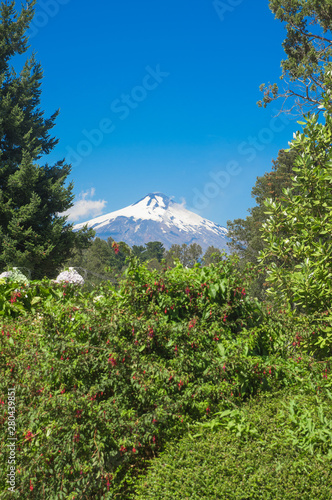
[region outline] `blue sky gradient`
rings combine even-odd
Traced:
[[[228,219],[246,218],[248,208],[255,205],[250,193],[257,177],[271,170],[272,163],[281,148],[286,148],[298,126],[295,118],[283,116],[275,118],[281,104],[276,103],[265,109],[258,108],[256,102],[261,98],[260,83],[279,82],[281,60],[284,56],[282,45],[285,35],[284,28],[268,9],[268,0],[227,0],[218,2],[202,0],[170,0],[166,2],[127,0],[119,2],[96,0],[92,3],[85,0],[38,0],[35,18],[30,29],[30,44],[43,68],[42,105],[46,116],[61,108],[53,134],[61,140],[54,151],[43,160],[50,164],[65,157],[71,164],[76,206],[72,210],[71,221],[79,222],[125,207],[151,192],[162,192],[200,215],[224,226]]]

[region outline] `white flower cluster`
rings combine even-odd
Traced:
[[[17,283],[24,284],[28,283],[29,281],[26,276],[17,269],[15,266],[12,270],[4,272],[0,274],[0,279],[7,278]]]
[[[0,274],[0,279],[9,278],[11,276],[11,272],[9,271],[7,271]]]
[[[83,278],[73,267],[69,267],[69,271],[64,271],[59,274],[56,279],[55,282],[60,283],[65,282],[82,285],[84,284],[84,280]]]
[[[99,296],[94,297],[93,302],[97,302],[103,298],[105,296],[101,295],[97,295]]]

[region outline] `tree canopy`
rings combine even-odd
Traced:
[[[26,33],[34,14],[35,0],[28,2],[19,14],[15,9],[15,2],[1,2],[0,7],[0,200],[0,266],[10,266],[27,267],[35,278],[46,276],[52,277],[58,267],[71,253],[74,247],[87,247],[94,231],[84,229],[78,233],[72,232],[72,225],[67,224],[67,216],[60,215],[73,205],[73,182],[66,183],[72,167],[61,160],[50,166],[46,164],[41,166],[35,162],[53,150],[58,141],[49,134],[54,125],[58,110],[49,118],[44,118],[44,113],[40,108],[41,84],[43,76],[41,65],[37,62],[34,54],[28,57],[19,75],[10,65],[12,58],[26,53],[28,49],[28,41]]]
[[[195,243],[188,245],[184,243],[183,245],[173,244],[169,250],[165,252],[165,261],[168,266],[173,266],[176,260],[179,260],[185,268],[186,267],[191,268],[198,262],[202,254],[202,249],[200,245]]]
[[[273,262],[272,268],[267,277],[270,286],[269,293],[280,303],[287,301],[293,307],[308,314],[326,310],[331,307],[332,295],[332,247],[331,243],[332,227],[332,152],[331,148],[332,126],[331,108],[324,113],[325,123],[319,123],[317,114],[304,116],[304,132],[296,134],[290,149],[297,152],[294,169],[295,174],[291,187],[283,189],[283,197],[276,201],[270,198],[265,201],[267,220],[262,226],[263,238],[266,245],[259,256],[262,263],[273,258],[278,259],[279,264]],[[328,109],[329,99],[328,95],[325,104]]]
[[[263,99],[258,102],[258,106],[264,106],[280,97],[284,99],[282,110],[287,111],[296,110],[301,112],[312,111],[317,111],[322,101],[322,95],[327,86],[325,79],[325,75],[331,64],[332,48],[332,34],[331,30],[332,20],[332,4],[330,0],[270,0],[269,5],[276,18],[285,24],[287,34],[283,44],[286,55],[286,59],[281,62],[282,73],[280,77],[285,84],[281,90],[277,84],[261,84],[261,90],[264,94]]]

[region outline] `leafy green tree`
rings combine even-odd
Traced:
[[[205,252],[202,259],[204,264],[205,265],[216,264],[222,261],[222,253],[220,249],[213,246],[209,246]]]
[[[153,270],[157,270],[158,272],[162,270],[163,266],[162,265],[156,258],[151,258],[153,259],[148,260],[146,264],[147,265],[147,269],[151,271]]]
[[[166,266],[174,267],[176,260],[179,260],[184,267],[192,267],[197,262],[199,258],[202,254],[202,249],[200,245],[194,243],[189,245],[185,244],[180,245],[178,244],[173,244],[168,251],[166,251],[164,255],[165,259]]]
[[[115,273],[119,273],[123,272],[126,266],[126,259],[131,255],[131,250],[129,246],[124,242],[115,242],[114,238],[109,237],[107,240],[107,243],[111,249],[111,254],[109,263],[110,269],[114,271]]]
[[[1,2],[0,7],[0,200],[0,265],[7,266],[27,267],[31,271],[33,278],[52,277],[57,267],[69,257],[75,247],[87,247],[93,234],[92,230],[83,230],[78,233],[72,232],[72,226],[66,223],[68,217],[60,215],[73,205],[73,182],[65,186],[71,167],[62,160],[53,165],[40,166],[35,162],[52,150],[58,141],[49,134],[55,123],[58,111],[49,118],[44,118],[44,114],[40,109],[42,70],[34,55],[28,58],[19,75],[9,64],[11,59],[26,52],[28,48],[28,40],[25,34],[34,15],[35,0],[28,2],[19,14],[15,9],[15,1]]]
[[[296,159],[294,170],[296,175],[292,180],[292,187],[283,189],[284,197],[278,201],[270,199],[265,202],[268,219],[262,226],[263,236],[266,245],[260,257],[263,264],[272,258],[278,259],[280,263],[273,263],[272,269],[267,278],[270,287],[268,291],[279,303],[286,301],[298,310],[306,313],[321,312],[330,308],[332,301],[332,246],[331,242],[332,228],[332,152],[331,148],[332,126],[331,108],[328,95],[325,101],[327,110],[324,114],[326,123],[318,123],[318,115],[306,115],[303,124],[305,125],[303,133],[298,132],[291,145],[291,150],[295,149],[299,154]]]
[[[278,155],[277,160],[273,162],[272,171],[264,174],[264,176],[257,177],[256,183],[252,190],[252,196],[256,201],[256,206],[247,210],[251,214],[244,219],[239,218],[232,221],[227,221],[228,233],[229,241],[228,245],[230,249],[241,257],[241,264],[243,267],[249,262],[256,265],[258,262],[259,253],[266,247],[260,230],[263,224],[267,219],[266,208],[264,203],[266,198],[270,198],[277,201],[282,197],[284,188],[291,186],[292,179],[294,175],[293,167],[297,152],[281,150]],[[252,285],[251,293],[261,299],[265,297],[263,283],[265,282],[266,272],[260,272],[257,279]],[[277,262],[277,257],[266,263]]]
[[[164,258],[165,258],[165,262],[167,267],[174,267],[175,263],[176,260],[180,260],[181,263],[182,261],[182,254],[183,254],[181,246],[177,244],[172,244],[169,250],[165,251]]]
[[[105,267],[109,266],[113,256],[112,250],[106,241],[96,237],[89,249],[88,248],[85,254],[84,263],[88,270],[101,275],[105,275]]]
[[[256,206],[247,210],[250,215],[245,219],[238,218],[233,221],[227,221],[228,232],[228,236],[230,240],[228,244],[229,248],[237,253],[247,262],[257,263],[257,259],[259,252],[264,248],[264,242],[262,241],[260,229],[262,224],[267,218],[265,213],[266,209],[264,203],[265,199],[270,198],[276,200],[281,197],[283,188],[291,186],[291,180],[294,175],[293,170],[294,161],[297,153],[280,150],[278,154],[277,160],[272,162],[272,172],[267,172],[262,176],[258,177],[251,193],[256,202]]]
[[[93,285],[97,285],[106,280],[116,281],[119,272],[123,270],[123,265],[125,258],[120,249],[116,254],[112,245],[113,239],[108,242],[98,237],[93,240],[93,241],[89,248],[80,252],[76,252],[72,257],[65,262],[65,267],[74,266],[84,277],[85,281]]]
[[[188,246],[185,247],[184,252],[184,265],[191,268],[192,267],[198,262],[200,257],[202,254],[202,250],[201,246],[195,243],[193,243]]]
[[[146,246],[140,245],[138,246],[134,244],[131,250],[133,255],[139,258],[140,262],[144,262],[148,261],[153,260],[160,263],[163,258],[165,254],[165,250],[164,246],[161,242],[157,241],[152,241],[154,242],[149,242],[144,245]]]
[[[289,98],[292,104],[290,110],[294,108],[310,111],[317,110],[322,101],[322,94],[327,87],[324,76],[331,64],[332,46],[332,35],[331,31],[332,19],[332,4],[330,0],[270,0],[269,5],[276,18],[286,24],[287,35],[283,45],[287,58],[281,62],[282,74],[280,78],[286,83],[281,91],[277,84],[261,85],[261,90],[264,94],[263,99],[258,102],[258,106],[264,106],[280,97],[284,98],[284,104]]]

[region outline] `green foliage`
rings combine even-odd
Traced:
[[[208,425],[200,426],[202,431],[194,436],[190,434],[178,443],[171,443],[157,459],[153,460],[147,476],[143,476],[136,489],[135,500],[156,499],[218,499],[223,498],[240,500],[253,499],[279,500],[317,499],[324,500],[331,497],[332,493],[330,474],[332,451],[332,417],[331,404],[332,394],[326,389],[315,396],[311,390],[293,397],[293,393],[266,394],[255,401],[251,401],[241,409],[226,410]]]
[[[329,114],[325,113],[325,123],[319,123],[316,115],[304,117],[304,133],[297,133],[291,147],[299,153],[293,170],[296,174],[292,182],[292,187],[283,190],[284,196],[280,201],[266,200],[268,220],[262,225],[263,239],[267,244],[260,257],[263,263],[273,257],[283,261],[279,266],[273,262],[266,281],[271,285],[269,293],[282,303],[286,301],[299,310],[308,313],[330,309],[332,298],[332,248],[331,244],[332,222],[331,216],[332,204],[332,174],[331,163],[332,155],[330,147],[332,119]]]
[[[213,246],[209,246],[205,252],[203,257],[202,260],[205,266],[206,265],[215,264],[219,263],[222,259],[223,258],[223,254],[220,249],[217,248]]]
[[[132,250],[133,256],[137,257],[141,263],[145,261],[146,247],[143,245],[133,245]]]
[[[188,267],[192,267],[198,262],[200,257],[202,254],[202,250],[201,246],[195,243],[189,245],[185,244],[180,245],[176,244],[173,244],[168,251],[165,252],[165,261],[167,266],[172,266],[176,265],[176,261],[180,261],[183,266]]]
[[[202,252],[200,245],[195,244],[172,245],[170,250],[166,251],[162,243],[157,241],[147,243],[139,246],[135,245],[131,248],[125,242],[116,242],[109,236],[107,242],[99,238],[95,238],[90,247],[82,251],[77,251],[71,258],[66,261],[66,266],[73,266],[88,275],[88,280],[91,285],[97,285],[103,281],[109,279],[115,283],[119,281],[128,264],[127,258],[131,256],[137,257],[139,263],[145,263],[149,271],[155,270],[160,272],[165,265],[171,267],[176,266],[178,261],[184,266],[190,268],[199,262],[203,265],[216,264],[222,261],[224,254],[218,249],[212,246],[207,249],[203,259],[200,259]]]
[[[148,269],[152,270],[156,270],[160,271],[162,268],[161,262],[163,258],[165,253],[165,249],[162,243],[157,241],[147,242],[145,246],[139,245],[141,246],[134,245],[131,252],[133,256],[137,257],[141,263],[146,262]]]
[[[34,283],[20,292],[3,284],[2,299],[16,308],[11,310],[17,319],[10,319],[7,312],[2,322],[1,349],[1,364],[8,360],[1,383],[1,396],[4,401],[7,384],[16,387],[19,409],[18,447],[20,455],[18,492],[24,497],[31,481],[36,495],[50,496],[60,490],[73,494],[74,489],[89,498],[100,498],[107,490],[107,480],[111,491],[124,491],[123,479],[132,465],[139,466],[162,446],[165,441],[184,432],[188,422],[206,417],[215,408],[226,405],[234,390],[239,390],[240,379],[233,379],[231,360],[229,370],[217,349],[218,339],[224,337],[227,350],[234,344],[241,353],[244,341],[237,344],[235,336],[243,327],[259,323],[261,315],[258,305],[247,298],[233,259],[215,267],[188,269],[178,266],[159,275],[131,263],[118,292],[106,284],[93,294],[83,293],[73,285]],[[259,374],[251,374],[248,379],[254,388],[258,383]],[[9,298],[13,292],[17,300],[12,303]],[[42,454],[43,460],[36,459]]]
[[[101,274],[101,275],[105,274],[105,267],[110,265],[111,261],[115,259],[114,252],[111,247],[110,243],[96,237],[90,247],[84,252],[84,259],[78,264],[82,267],[92,272]],[[122,269],[117,263],[117,270]],[[120,261],[120,257],[118,257],[116,261]]]
[[[106,272],[109,272],[115,276],[121,275],[126,267],[126,262],[127,258],[131,255],[131,250],[129,246],[125,243],[121,241],[121,242],[116,243],[112,238],[108,238],[107,242],[112,250],[110,258],[108,265],[105,269]]]
[[[155,259],[160,263],[163,257],[165,251],[164,247],[162,243],[157,241],[153,241],[155,242],[148,242],[145,244],[146,250],[144,254],[144,260],[150,260]]]
[[[36,164],[37,160],[52,151],[58,141],[50,136],[49,132],[54,126],[58,111],[46,120],[40,108],[42,69],[33,55],[27,60],[19,75],[10,67],[9,62],[15,56],[24,54],[27,50],[27,39],[25,34],[33,17],[35,1],[29,2],[18,15],[13,1],[0,3],[0,114],[1,118],[0,127],[0,264],[7,266],[24,266],[30,269],[34,278],[51,277],[57,267],[68,257],[75,246],[86,247],[92,235],[91,230],[82,230],[77,234],[72,232],[72,226],[66,224],[66,216],[60,215],[72,206],[73,196],[72,192],[73,184],[65,186],[71,167],[60,160],[54,166]]]
[[[132,250],[132,255],[138,257],[140,262],[144,262],[155,259],[156,261],[160,263],[165,253],[165,249],[162,243],[158,241],[151,242],[147,242],[144,246],[142,245],[136,246],[138,245],[133,245]]]
[[[243,219],[236,219],[233,221],[227,221],[229,243],[228,246],[241,257],[242,266],[249,262],[253,264],[258,264],[259,253],[265,248],[266,244],[262,237],[261,230],[262,224],[266,221],[268,217],[266,213],[265,199],[269,198],[275,201],[280,200],[283,195],[283,189],[291,186],[291,181],[294,175],[293,168],[296,155],[296,151],[286,151],[279,151],[277,160],[273,162],[272,171],[264,174],[264,176],[258,177],[255,185],[252,190],[252,197],[255,198],[256,206],[248,210],[250,215]],[[264,283],[266,279],[266,273],[267,269],[261,269],[250,289],[251,294],[263,300],[265,297]],[[278,255],[266,260],[266,267],[273,262],[277,263],[281,261]]]
[[[54,113],[49,119],[44,119],[42,110],[38,109],[40,102],[40,88],[42,76],[41,66],[36,61],[33,54],[25,63],[19,76],[9,65],[9,61],[15,56],[24,54],[28,47],[28,40],[26,34],[34,15],[35,0],[32,0],[19,14],[15,9],[15,1],[1,2],[0,7],[0,71],[1,79],[0,92],[1,98],[0,102],[1,116],[0,132],[1,154],[1,182],[12,173],[16,166],[22,162],[24,153],[29,157],[34,158],[47,154],[54,148],[59,141],[50,137],[49,132],[53,127],[58,112]]]
[[[168,251],[165,252],[165,262],[167,266],[175,267],[177,261],[181,262],[183,265],[183,262],[184,244],[181,248],[181,246],[177,244],[173,244]]]
[[[5,272],[0,275],[0,278],[4,279],[21,284],[26,284],[30,281],[27,278],[18,268],[14,267],[15,268],[8,270],[10,271]],[[6,276],[1,276],[4,275]]]
[[[68,266],[72,266],[84,273],[86,281],[90,284],[90,287],[97,286],[103,281],[110,280],[115,283],[120,279],[120,276],[126,267],[125,263],[127,258],[131,253],[131,249],[126,243],[122,242],[116,243],[111,237],[106,241],[98,237],[94,239],[89,248],[79,251],[64,263]]]
[[[248,210],[250,215],[245,219],[237,219],[234,221],[227,221],[228,230],[229,230],[228,236],[231,241],[227,244],[231,249],[240,255],[244,262],[252,262],[256,265],[259,253],[264,247],[264,242],[261,237],[260,229],[262,224],[267,219],[264,201],[268,198],[275,200],[279,200],[283,193],[283,189],[291,186],[291,181],[294,175],[293,169],[296,153],[282,150],[279,151],[277,160],[273,162],[272,171],[264,174],[264,176],[258,177],[254,187],[252,189],[252,197],[255,198],[256,206]]]
[[[91,293],[76,285],[51,283],[46,280],[21,287],[16,283],[3,283],[0,287],[0,354],[3,376],[0,382],[0,399],[5,402],[8,387],[16,386],[17,408],[17,448],[19,455],[17,490],[21,497],[27,496],[31,484],[34,496],[51,498],[61,492],[69,499],[76,495],[82,498],[130,498],[134,490],[136,477],[145,467],[147,461],[163,450],[167,442],[178,439],[188,432],[193,436],[221,427],[243,439],[256,437],[256,425],[248,425],[240,411],[242,403],[263,392],[293,387],[309,378],[314,391],[329,385],[330,364],[321,348],[322,364],[310,356],[309,331],[283,310],[275,311],[248,297],[246,289],[255,275],[239,270],[238,259],[233,256],[206,267],[185,268],[181,265],[158,272],[138,263],[137,258],[131,259],[118,289],[105,282]],[[1,444],[0,488],[4,488],[6,473],[6,439]],[[319,436],[322,428],[315,424],[315,434],[304,442],[323,450]],[[7,407],[2,405],[0,417],[5,423]]]
[[[9,279],[0,280],[0,316],[17,318],[22,317],[26,317],[32,314],[42,314],[44,308],[53,307],[57,307],[68,302],[74,297],[78,298],[82,296],[82,292],[79,286],[66,283],[61,283],[49,282],[45,280],[41,282],[37,281],[25,282],[21,279],[21,275],[15,275],[19,277],[17,280]]]
[[[282,74],[280,78],[287,81],[287,86],[280,92],[277,84],[261,85],[260,89],[264,94],[263,99],[258,102],[258,106],[264,106],[280,97],[291,100],[291,109],[296,108],[300,109],[302,115],[302,109],[313,110],[317,111],[323,99],[322,95],[326,89],[325,75],[330,67],[332,51],[331,45],[332,39],[331,31],[332,15],[332,6],[330,0],[270,0],[269,5],[276,18],[285,24],[287,35],[283,45],[287,58],[281,62]]]
[[[45,121],[39,107],[41,70],[32,57],[18,76],[8,68],[10,58],[27,50],[24,35],[33,16],[34,0],[17,16],[14,2],[1,3],[0,44],[0,111],[4,118],[0,125],[0,262],[30,268],[35,276],[53,275],[63,261],[103,279],[106,272],[116,283],[101,281],[91,290],[91,286],[21,279],[17,273],[0,281],[0,422],[5,425],[8,417],[7,388],[16,387],[17,456],[16,493],[20,498],[145,499],[207,498],[262,499],[326,499],[332,496],[329,473],[332,456],[331,369],[332,344],[331,283],[331,124],[329,94],[325,92],[325,123],[319,123],[316,116],[305,117],[305,133],[296,135],[289,152],[280,151],[272,172],[258,179],[252,193],[258,203],[246,221],[237,220],[230,224],[233,249],[243,257],[225,255],[210,246],[201,263],[202,248],[198,245],[173,245],[167,253],[159,241],[131,248],[123,242],[96,238],[88,249],[93,232],[85,230],[75,234],[58,213],[70,207],[72,186],[63,187],[71,168],[63,162],[41,168],[34,161],[53,149],[57,141],[48,135],[57,114]],[[324,75],[324,86],[332,86],[326,67],[330,54],[328,46],[317,59],[310,47],[319,39],[307,33],[306,15],[327,30],[331,8],[324,2],[322,8],[314,0],[306,2],[270,0],[271,7],[288,25],[289,60],[282,67],[293,79]],[[5,438],[0,443],[0,488],[5,499],[13,496],[6,489],[8,451]],[[259,302],[264,279],[270,286],[271,304]],[[278,96],[278,88],[272,87],[273,98]],[[304,53],[303,65],[298,61],[302,49]],[[261,251],[262,267],[256,266]]]

